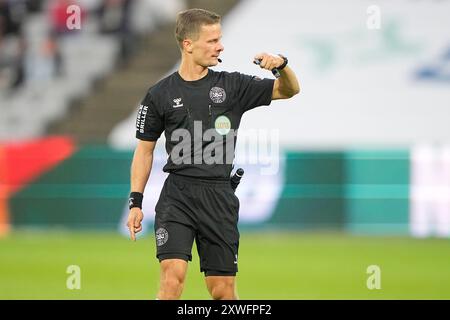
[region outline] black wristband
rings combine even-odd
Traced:
[[[282,58],[283,58],[284,61],[283,64],[276,68],[276,69],[280,70],[284,69],[287,65],[288,64],[288,60],[287,57],[284,56],[280,54],[277,54]]]
[[[139,192],[131,192],[129,198],[129,209],[131,209],[135,207],[142,209],[143,194]]]

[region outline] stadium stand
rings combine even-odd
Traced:
[[[110,75],[112,80],[105,87],[124,84],[127,80],[122,78],[121,69],[143,40],[156,30],[174,19],[177,12],[186,6],[183,0],[164,1],[160,0],[131,0],[111,1],[107,0],[85,1],[23,1],[0,1],[1,21],[6,21],[1,29],[0,44],[0,140],[13,141],[39,137],[51,131],[74,134],[75,139],[81,137],[81,132],[90,132],[84,142],[97,133],[81,128],[75,130],[63,120],[67,117],[72,118],[72,110],[77,103],[93,95],[94,104],[86,103],[91,108],[101,110],[103,102],[110,108],[109,95],[102,90],[98,93],[94,93],[101,82]],[[70,14],[65,11],[70,4],[76,4],[80,9],[81,17],[81,30],[68,30],[65,22]],[[133,83],[145,83],[144,77],[139,78],[138,71],[133,78]],[[96,103],[95,97],[103,94],[107,100]],[[130,89],[130,95],[139,96],[143,91],[137,92]],[[120,110],[124,105],[115,107],[121,117]],[[56,123],[53,130],[48,129],[52,123]],[[101,123],[106,123],[103,115]]]

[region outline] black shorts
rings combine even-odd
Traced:
[[[238,221],[239,201],[232,189],[229,181],[201,179],[170,173],[165,182],[155,209],[156,213],[155,220],[155,232],[157,251],[157,258],[161,261],[165,259],[176,258],[191,261],[192,257],[191,251],[194,239],[195,239],[200,262],[200,271],[205,272],[205,276],[224,275],[234,276],[238,270],[237,263],[239,240]]]

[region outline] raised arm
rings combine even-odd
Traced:
[[[292,97],[300,92],[300,88],[299,83],[295,74],[291,68],[287,64],[280,72],[280,77],[275,80],[272,93],[272,100],[283,99],[287,99]],[[261,60],[260,67],[269,70],[271,70],[280,66],[284,63],[284,59],[277,55],[271,55],[266,53],[262,53],[255,56],[255,59]]]

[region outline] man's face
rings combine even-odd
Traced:
[[[218,64],[218,58],[220,54],[224,49],[223,45],[221,43],[221,39],[222,35],[221,30],[221,24],[214,24],[212,25],[205,25],[201,26],[199,34],[197,40],[191,40],[190,48],[194,62],[199,65],[206,67],[214,66]]]

